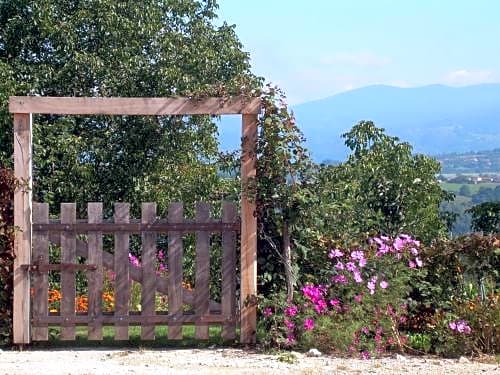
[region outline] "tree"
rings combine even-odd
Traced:
[[[234,28],[225,24],[215,27],[217,5],[215,1],[174,0],[127,2],[108,0],[78,2],[65,0],[30,1],[26,0],[11,0],[0,2],[0,72],[17,84],[14,90],[2,90],[2,106],[7,95],[100,96],[197,96],[224,86],[226,94],[239,93],[243,81],[247,91],[261,84],[251,73],[248,58],[234,32]],[[167,201],[180,200],[191,203],[197,200],[215,198],[207,192],[221,191],[217,188],[222,182],[216,166],[218,158],[216,127],[208,116],[175,117],[86,117],[36,116],[34,130],[34,194],[36,198],[52,204],[53,211],[61,201],[105,201],[108,205],[115,201],[157,201],[163,209]],[[12,125],[9,116],[1,116],[2,137],[11,138]],[[12,152],[12,141],[1,143],[3,163],[7,162]]]
[[[469,184],[464,184],[460,187],[459,191],[459,195],[465,196],[466,197],[470,197],[472,196],[472,192],[470,187]]]
[[[439,173],[440,165],[435,159],[419,154],[413,155],[411,145],[384,133],[384,129],[378,128],[370,121],[361,121],[343,136],[346,144],[351,150],[351,154],[346,162],[336,166],[325,166],[320,169],[316,185],[324,231],[337,238],[359,238],[363,233],[366,237],[373,232],[395,235],[399,233],[407,233],[428,242],[432,239],[446,234],[446,227],[440,217],[439,206],[443,200],[451,198],[450,194],[441,189],[435,176]]]
[[[466,211],[472,215],[472,228],[476,231],[481,231],[485,233],[492,233],[492,234],[500,232],[500,201],[496,201],[494,202],[485,202],[477,205]]]
[[[262,293],[267,294],[281,290],[284,282],[286,286],[288,300],[292,300],[294,288],[296,283],[298,274],[296,266],[297,255],[292,253],[293,240],[298,238],[305,225],[303,221],[310,197],[308,188],[313,170],[313,165],[308,153],[303,146],[304,138],[296,124],[293,115],[289,110],[284,95],[280,89],[268,86],[261,96],[263,105],[263,114],[260,119],[260,131],[257,147],[257,161],[256,191],[257,214],[259,225],[259,241],[258,245],[259,253],[259,275]]]

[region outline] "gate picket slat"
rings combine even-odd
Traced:
[[[69,270],[63,270],[61,273],[61,292],[62,296],[61,303],[61,316],[71,318],[75,316],[76,280],[76,275],[75,271]],[[74,264],[76,261],[76,238],[74,232],[63,232],[61,235],[61,262]],[[76,203],[61,203],[61,223],[66,224],[76,223]],[[60,339],[63,340],[75,340],[75,326],[71,322],[62,324]]]
[[[48,317],[48,273],[34,273],[32,277],[33,289],[34,294],[33,298],[32,311],[34,317]],[[48,237],[48,232],[33,232],[33,241],[32,260],[37,261],[41,258],[45,264],[49,262]],[[46,203],[37,203],[33,202],[33,223],[49,223],[49,205]],[[32,328],[32,340],[39,341],[44,341],[48,340],[48,328],[47,324],[41,324]]]
[[[128,316],[129,310],[130,287],[129,270],[129,234],[125,232],[115,233],[114,239],[115,239],[114,267],[115,273],[115,315],[120,316]],[[129,218],[130,204],[126,203],[115,203],[114,208],[114,219],[115,223],[129,223]],[[129,340],[129,328],[127,322],[120,322],[115,324],[115,340]]]
[[[142,232],[142,266],[143,274],[141,290],[141,315],[150,316],[155,315],[156,273],[155,266],[156,250],[156,233],[152,232]],[[156,203],[142,203],[142,223],[144,224],[153,223],[156,218]],[[155,336],[155,325],[144,322],[141,326],[141,340],[154,340]]]
[[[181,232],[176,231],[168,232],[168,311],[170,315],[175,323],[169,324],[168,329],[168,339],[177,340],[182,339],[182,325],[181,321],[182,309],[182,303],[183,299],[182,292],[183,271],[182,267],[183,249],[182,237]],[[183,221],[183,204],[179,202],[170,204],[168,212],[168,221],[174,223],[179,223]]]
[[[209,301],[210,297],[209,293],[210,273],[210,256],[209,252],[210,244],[210,233],[205,231],[196,231],[196,269],[194,306],[196,315],[201,317],[209,314]],[[196,207],[196,223],[204,223],[210,221],[210,204],[199,202]],[[197,322],[195,328],[195,339],[207,340],[209,337],[209,326],[205,323]]]
[[[234,340],[236,337],[236,326],[234,322],[234,318],[236,315],[236,237],[234,231],[224,231],[222,234],[222,244],[223,248],[222,261],[222,292],[221,303],[222,315],[233,319],[223,324],[222,331],[222,336],[223,340]],[[235,221],[237,216],[236,205],[231,202],[223,202],[223,206],[222,214],[224,223],[231,223]]]
[[[88,314],[90,318],[90,322],[88,328],[88,340],[103,340],[102,319],[102,303],[103,281],[103,249],[102,232],[90,232],[88,235],[88,264],[96,265],[97,269],[92,272],[88,272]],[[102,219],[103,203],[88,203],[88,223],[101,223]]]

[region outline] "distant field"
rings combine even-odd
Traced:
[[[486,183],[476,184],[472,184],[452,183],[444,182],[440,184],[444,190],[451,191],[451,192],[458,193],[462,185],[468,185],[472,194],[474,194],[478,192],[481,187],[492,188],[494,189],[496,186],[500,185],[500,184],[496,183]]]

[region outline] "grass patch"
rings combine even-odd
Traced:
[[[103,348],[124,347],[139,348],[191,347],[202,348],[214,345],[234,345],[236,342],[224,342],[221,336],[222,326],[209,326],[209,340],[198,340],[194,338],[195,330],[195,325],[185,325],[182,330],[183,336],[183,340],[169,340],[167,336],[169,329],[165,326],[157,326],[155,329],[155,340],[148,341],[144,341],[140,339],[141,329],[138,325],[129,327],[129,340],[123,341],[118,341],[114,340],[114,326],[103,326],[103,340],[100,341],[88,340],[87,335],[88,331],[86,326],[76,326],[76,339],[73,341],[63,341],[59,339],[60,327],[49,327],[49,340],[46,342],[37,342],[33,343],[33,347],[40,348],[65,348],[74,347]],[[238,338],[239,332],[236,333]]]
[[[440,185],[444,190],[456,193],[458,193],[462,186],[466,185],[470,188],[471,194],[476,194],[479,190],[482,187],[494,189],[495,187],[500,185],[500,184],[496,183],[488,183],[470,184],[456,183],[442,182]]]

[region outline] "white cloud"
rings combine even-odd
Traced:
[[[377,55],[370,52],[364,51],[360,51],[356,52],[341,52],[328,56],[323,57],[320,62],[325,65],[352,65],[366,67],[381,67],[387,65],[391,63],[391,59],[387,57]]]
[[[489,70],[475,70],[459,69],[461,70],[452,71],[446,74],[443,79],[446,84],[459,86],[466,85],[470,85],[484,83],[489,83],[494,82],[498,80],[498,78],[494,72]]]

